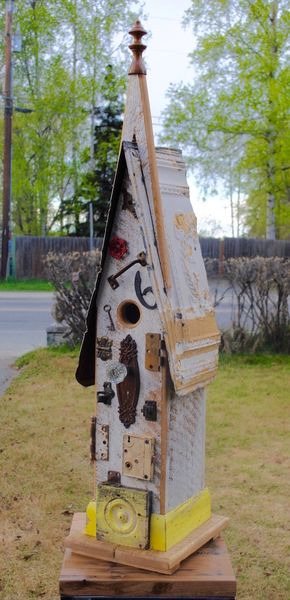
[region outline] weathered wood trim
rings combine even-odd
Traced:
[[[117,563],[168,575],[173,573],[179,569],[182,561],[186,558],[190,556],[202,546],[219,535],[222,529],[226,527],[228,523],[228,518],[217,515],[212,515],[208,520],[189,533],[183,540],[170,549],[165,552],[153,550],[143,550],[136,548],[131,548],[94,539],[81,533],[73,532],[65,539],[65,547],[70,548],[73,553],[110,562],[115,562]]]
[[[185,350],[183,353],[175,355],[177,360],[182,360],[186,358],[189,358],[193,356],[197,356],[202,354],[211,352],[217,349],[218,349],[219,343],[215,342],[212,343],[206,346],[195,348],[189,349],[191,350]]]
[[[162,206],[159,179],[157,165],[153,132],[151,115],[147,84],[146,76],[143,75],[139,75],[140,95],[144,117],[144,122],[148,154],[149,166],[151,177],[152,187],[153,203],[156,222],[157,237],[158,247],[160,258],[162,272],[166,289],[171,288],[171,284],[170,271],[164,224],[164,220],[162,212]]]
[[[201,317],[190,319],[181,319],[175,320],[173,324],[174,332],[174,336],[176,343],[194,343],[195,341],[208,339],[210,338],[218,342],[220,338],[220,334],[216,324],[214,313],[212,312]]]
[[[180,389],[182,393],[181,395],[184,395],[192,392],[199,388],[209,384],[216,376],[217,374],[217,367],[211,371],[206,371],[194,377],[185,384],[180,384]]]

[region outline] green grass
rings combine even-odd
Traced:
[[[38,361],[38,358],[44,354],[46,357],[51,355],[57,357],[57,356],[68,355],[69,357],[77,360],[79,354],[80,348],[80,344],[72,348],[67,344],[64,344],[53,347],[42,349],[33,350],[26,353],[20,357],[15,361],[15,366],[20,369],[34,363]]]
[[[93,469],[89,460],[89,431],[90,417],[95,411],[95,390],[83,388],[76,383],[74,376],[77,360],[77,351],[63,348],[39,350],[28,354],[18,362],[18,366],[24,366],[18,378],[13,381],[0,402],[1,441],[0,446],[0,460],[2,471],[0,498],[0,529],[5,551],[0,554],[0,600],[28,600],[33,599],[58,600],[58,578],[63,555],[63,539],[69,530],[72,512],[84,510],[93,493]],[[289,393],[290,373],[290,356],[256,356],[222,357],[217,380],[208,388],[207,431],[207,482],[211,490],[213,510],[230,518],[230,526],[224,533],[237,577],[239,600],[286,600],[290,598],[289,556],[290,438],[289,433],[290,411]]]
[[[207,481],[212,491],[214,510],[230,517],[230,526],[224,535],[228,543],[238,580],[238,600],[264,600],[272,598],[283,600],[290,598],[289,509],[290,485],[289,471],[290,463],[290,438],[289,433],[290,411],[289,393],[290,385],[290,357],[279,355],[240,356],[222,358],[218,376],[208,392],[207,463]]]
[[[256,366],[269,368],[276,365],[284,365],[290,367],[290,359],[289,355],[285,354],[269,354],[266,353],[262,354],[234,354],[230,355],[226,354],[220,354],[219,358],[219,362],[220,366],[228,366],[232,365],[241,367]]]
[[[33,291],[42,291],[49,292],[54,291],[53,285],[47,281],[34,279],[24,280],[10,279],[6,281],[0,281],[0,291],[6,292]]]

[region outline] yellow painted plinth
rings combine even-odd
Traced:
[[[166,551],[185,538],[190,533],[209,519],[211,515],[211,504],[209,491],[207,487],[197,496],[191,498],[164,515],[155,514],[151,514],[150,527],[150,548],[155,550]]]
[[[91,536],[96,537],[96,501],[92,501],[87,505],[86,514],[86,525],[84,531],[85,534]]]
[[[209,491],[206,487],[200,494],[189,499],[164,515],[152,513],[150,520],[150,549],[162,551],[167,551],[186,537],[186,536],[208,520],[211,516],[211,504]],[[93,501],[88,504],[87,511],[87,524],[84,532],[86,535],[96,537],[96,502]]]

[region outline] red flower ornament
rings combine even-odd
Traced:
[[[123,239],[116,236],[111,239],[111,240],[109,244],[109,255],[118,260],[122,259],[128,252],[128,245],[127,241]]]

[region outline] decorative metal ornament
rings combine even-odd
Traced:
[[[123,364],[119,362],[114,362],[107,366],[106,376],[109,381],[115,384],[118,384],[123,382],[127,375],[127,367]]]
[[[126,240],[116,236],[111,239],[111,240],[109,244],[109,252],[110,256],[118,260],[122,259],[128,252],[128,244]]]
[[[127,335],[125,339],[121,341],[120,348],[120,362],[127,367],[127,375],[123,381],[117,385],[117,392],[119,404],[119,418],[126,428],[128,428],[135,422],[136,414],[136,409],[138,401],[140,389],[140,377],[137,356],[137,344],[130,335]]]
[[[111,360],[112,356],[112,347],[113,341],[108,338],[104,336],[102,337],[97,337],[97,344],[96,353],[97,357],[104,361]]]
[[[157,306],[156,302],[152,305],[148,304],[144,298],[147,293],[153,293],[152,287],[151,286],[145,287],[142,292],[141,285],[141,275],[139,269],[136,273],[134,281],[135,292],[138,299],[142,305],[146,308],[150,310],[153,310],[157,308]]]

